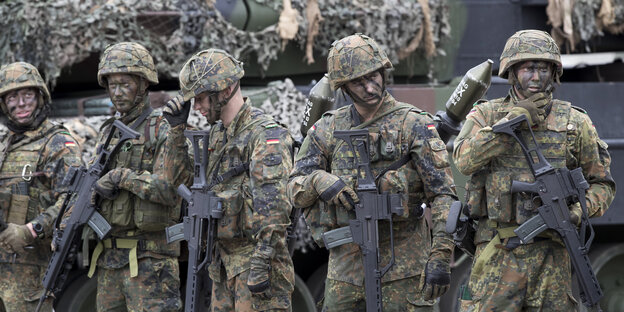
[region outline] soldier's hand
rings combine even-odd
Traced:
[[[127,176],[129,169],[125,168],[116,168],[109,171],[96,182],[94,188],[95,192],[101,196],[105,198],[110,200],[114,200],[119,194],[120,187],[119,186],[123,179]]]
[[[438,260],[432,260],[434,259],[428,261],[425,271],[425,280],[424,287],[423,296],[425,300],[432,300],[441,296],[450,288],[450,267],[448,261]]]
[[[18,225],[13,223],[9,223],[7,227],[0,235],[0,242],[2,242],[2,246],[10,253],[22,253],[25,251],[25,247],[31,245],[35,241],[35,237],[32,234],[29,228],[25,225]]]
[[[190,101],[184,101],[182,95],[178,94],[178,95],[171,99],[167,102],[163,111],[164,116],[172,127],[182,124],[186,123],[190,112]]]
[[[570,222],[576,226],[580,226],[583,212],[579,202],[578,204],[578,202],[570,206]]]
[[[506,117],[510,120],[521,115],[525,115],[527,119],[530,126],[534,126],[544,121],[545,117],[545,107],[550,101],[549,97],[544,93],[537,93],[526,99],[518,101],[514,106],[509,112]]]
[[[271,267],[270,262],[274,255],[274,249],[269,246],[263,245],[258,247],[257,247],[254,253],[250,259],[250,269],[248,277],[247,286],[252,294],[258,294],[267,291],[270,287],[270,277]]]
[[[315,172],[316,175],[313,184],[320,198],[324,201],[339,206],[343,206],[347,209],[350,210],[354,208],[355,204],[359,202],[359,199],[356,193],[351,187],[346,185],[340,178],[330,173],[320,170]]]

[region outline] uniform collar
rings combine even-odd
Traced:
[[[244,96],[244,102],[239,111],[234,118],[227,128],[225,129],[227,137],[231,137],[235,135],[237,130],[241,128],[246,122],[246,121],[251,114],[251,109],[252,107],[250,99]]]
[[[150,102],[148,94],[146,92],[146,94],[141,102],[135,105],[135,107],[129,112],[125,114],[121,115],[119,119],[125,124],[127,125],[128,124],[140,116],[144,111],[150,107]]]
[[[382,114],[393,107],[396,101],[387,90],[383,92],[385,94],[382,100],[382,103],[380,107],[372,118],[374,118]],[[362,123],[362,117],[357,111],[353,103],[350,110],[351,111],[352,127],[357,126]]]

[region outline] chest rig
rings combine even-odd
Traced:
[[[148,232],[159,231],[172,224],[179,215],[178,209],[145,200],[126,190],[121,190],[118,197],[113,200],[103,200],[100,206],[102,215],[113,225],[113,236],[124,237],[128,231],[135,235],[142,232]],[[160,133],[158,132],[162,118],[161,114],[148,109],[129,126],[141,134],[140,138],[126,141],[111,161],[111,168],[129,168],[136,172],[148,171],[153,172],[153,163]],[[111,145],[116,145],[120,137],[116,136],[111,140]],[[106,124],[101,128],[108,130]]]
[[[511,194],[511,181],[534,182],[534,178],[524,155],[519,145],[514,142],[503,154],[499,155],[491,160],[489,167],[472,175],[467,187],[468,204],[473,217],[483,217],[487,216],[489,220],[504,223],[521,224],[536,214],[537,207],[530,195],[519,193]],[[556,168],[577,168],[576,156],[578,149],[576,145],[577,131],[577,124],[570,122],[571,104],[563,101],[553,100],[551,109],[544,123],[533,129],[536,141],[546,159]],[[512,107],[509,103],[505,103],[501,98],[493,101],[492,109],[495,113],[492,122],[498,121],[506,115]],[[521,135],[529,135],[527,131]]]
[[[7,178],[0,180],[0,207],[7,223],[24,224],[38,215],[48,207],[54,204],[55,198],[50,183],[44,183],[40,176],[41,170],[43,153],[47,144],[56,134],[67,130],[61,126],[45,121],[40,128],[32,132],[15,142],[11,142],[15,135],[7,137],[2,144],[3,161],[1,165],[0,175]]]

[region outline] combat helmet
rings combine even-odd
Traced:
[[[332,90],[336,90],[349,81],[373,72],[382,68],[388,69],[392,69],[393,67],[385,52],[380,47],[373,39],[363,34],[358,33],[333,42],[329,52],[327,62],[329,79]]]
[[[138,75],[144,78],[152,85],[158,84],[158,78],[156,69],[152,57],[145,47],[137,43],[131,42],[121,42],[107,47],[101,57],[99,64],[97,77],[99,85],[106,88],[107,84],[105,78],[106,75],[119,73],[124,74],[133,74]]]
[[[506,43],[503,51],[500,57],[500,66],[498,75],[502,78],[508,79],[509,69],[515,64],[523,61],[532,60],[540,60],[552,62],[556,65],[557,69],[555,78],[557,79],[562,75],[563,71],[559,49],[553,38],[546,32],[538,30],[522,30],[517,32],[508,39]]]
[[[25,62],[16,62],[0,67],[0,100],[3,110],[5,109],[4,100],[3,99],[5,94],[13,90],[31,87],[38,88],[44,97],[44,103],[49,103],[51,99],[49,91],[44,81],[38,71],[37,68],[30,64]]]
[[[237,60],[224,50],[216,49],[208,49],[199,52],[192,56],[183,66],[179,74],[180,89],[183,95],[184,101],[188,101],[198,95],[204,92],[216,93],[225,89],[231,85],[239,81],[244,75],[243,63]]]

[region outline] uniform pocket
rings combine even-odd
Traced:
[[[512,195],[510,191],[511,183],[512,181],[510,173],[506,172],[495,172],[487,176],[486,182],[487,208],[488,215],[491,220],[499,222],[510,222],[514,215],[512,208]]]
[[[158,204],[135,197],[135,207],[137,207],[134,212],[134,222],[139,229],[145,231],[153,231],[162,230],[172,222],[170,215],[170,207]]]
[[[217,193],[217,196],[222,199],[222,203],[224,214],[219,222],[218,233],[218,237],[222,239],[229,239],[241,236],[241,229],[240,225],[241,219],[240,213],[243,205],[243,201],[240,189],[236,188]]]
[[[116,199],[112,201],[108,200],[103,200],[101,206],[101,213],[104,218],[112,225],[123,227],[127,227],[131,224],[133,215],[133,206],[131,200],[129,191],[121,191],[119,195]]]
[[[426,140],[427,141],[432,151],[432,158],[435,168],[440,169],[445,168],[449,166],[448,155],[446,150],[446,146],[442,140],[438,138],[431,138]]]

